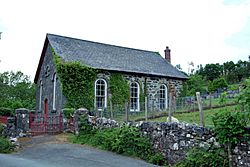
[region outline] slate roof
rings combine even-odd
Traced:
[[[48,41],[53,48],[56,54],[60,57],[66,61],[78,61],[86,65],[94,68],[107,70],[127,72],[143,74],[161,76],[175,78],[184,79],[188,79],[185,75],[174,67],[166,60],[160,55],[156,52],[142,50],[124,47],[106,44],[78,39],[56,35],[51,34],[47,34]]]

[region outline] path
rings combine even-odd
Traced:
[[[67,143],[62,137],[52,136],[38,136],[21,142],[24,147],[22,151],[12,154],[0,154],[0,166],[3,167],[153,167],[154,165],[146,163],[146,162],[139,160],[119,155],[110,152],[99,150],[85,146]]]

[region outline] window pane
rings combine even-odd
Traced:
[[[159,95],[160,109],[166,109],[166,86],[162,85],[160,86]]]
[[[139,106],[138,102],[139,96],[139,91],[138,84],[136,83],[131,83],[130,88],[130,98],[131,96],[130,103],[130,109],[133,110],[138,110],[138,106]]]
[[[96,83],[96,94],[95,92],[96,96],[96,106],[99,110],[100,109],[104,107],[105,107],[105,97],[106,99],[105,95],[106,85],[104,80],[97,80]]]

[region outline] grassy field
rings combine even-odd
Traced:
[[[190,112],[188,113],[174,113],[174,115],[172,115],[180,121],[180,122],[184,122],[191,123],[200,124],[200,117],[199,112]],[[213,123],[212,118],[214,114],[223,111],[221,110],[225,110],[229,112],[235,110],[236,106],[228,106],[226,107],[215,109],[204,110],[204,114],[205,124],[206,127],[213,127]],[[148,121],[157,122],[166,122],[166,117],[160,117],[162,118],[151,119]]]

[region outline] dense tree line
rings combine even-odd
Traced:
[[[184,85],[182,95],[185,96],[193,96],[197,91],[205,93],[218,91],[216,90],[220,89],[224,89],[228,87],[228,85],[233,85],[241,83],[247,78],[250,76],[250,60],[248,61],[242,61],[240,60],[236,63],[232,62],[234,61],[229,61],[222,64],[217,63],[215,64],[207,64],[203,67],[202,65],[197,66],[197,69],[190,74],[189,75],[189,79]],[[231,87],[231,89],[237,89],[232,87]]]
[[[13,110],[17,109],[18,108],[23,108],[34,109],[35,107],[35,87],[28,76],[23,74],[23,73],[19,71],[17,72],[6,72],[0,73],[0,108],[9,108]]]
[[[219,63],[213,64],[206,64],[204,68],[201,64],[195,73],[196,74],[200,75],[205,79],[211,81],[212,81],[217,78],[222,77],[224,77],[228,83],[232,84],[241,82],[249,76],[250,76],[250,61],[242,61],[240,60],[236,63],[232,62],[234,61],[230,61],[223,63],[221,66]]]

